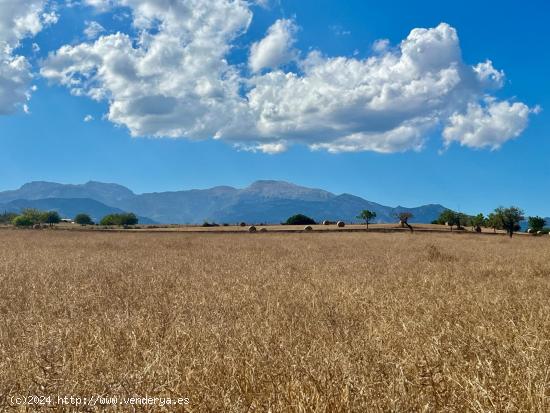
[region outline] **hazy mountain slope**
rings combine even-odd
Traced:
[[[116,184],[95,182],[91,181],[87,183],[78,185],[53,183],[49,182],[36,181],[24,185],[20,188],[16,190],[0,192],[0,203],[4,203],[20,199],[31,200],[50,198],[63,198],[67,199],[82,198],[93,199],[110,206],[115,206],[125,199],[131,198],[136,195],[126,187]]]
[[[57,211],[62,218],[74,218],[77,214],[82,213],[89,214],[94,222],[99,222],[100,219],[106,215],[116,213],[120,213],[125,212],[118,208],[111,207],[93,199],[81,198],[68,199],[64,198],[47,198],[35,200],[16,200],[0,204],[0,211],[14,212],[18,213],[27,208],[31,208],[50,211]],[[139,216],[139,222],[145,224],[151,224],[155,222],[147,217]]]
[[[160,223],[200,223],[207,221],[234,223],[243,221],[257,223],[280,223],[291,215],[298,213],[307,214],[319,221],[326,220],[335,220],[356,221],[356,217],[361,210],[368,209],[377,212],[377,222],[396,222],[395,214],[400,211],[410,211],[415,215],[411,222],[429,222],[435,219],[444,208],[440,205],[427,205],[415,208],[389,207],[349,194],[336,195],[325,190],[305,187],[286,182],[265,180],[256,182],[244,189],[222,186],[209,189],[153,193],[148,193],[137,195],[130,190],[120,185],[91,182],[81,185],[67,185],[45,182],[34,182],[24,185],[19,190],[0,192],[0,204],[20,199],[39,200],[55,198],[72,199],[84,198],[98,201],[106,206],[132,212]]]

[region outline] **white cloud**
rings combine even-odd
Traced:
[[[336,36],[347,36],[351,35],[351,31],[344,28],[340,25],[330,25],[329,28]]]
[[[249,3],[243,0],[92,0],[97,7],[123,6],[131,8],[133,23],[139,34],[137,40],[123,33],[99,37],[95,42],[64,46],[49,56],[41,71],[43,76],[67,87],[75,94],[109,102],[108,120],[127,127],[133,136],[148,136],[199,139],[215,138],[229,142],[242,149],[278,154],[294,144],[306,145],[313,149],[333,152],[372,151],[387,153],[422,149],[428,136],[443,128],[445,145],[455,141],[466,144],[461,133],[471,133],[467,146],[495,148],[510,137],[519,135],[526,127],[530,109],[522,103],[498,102],[483,103],[488,93],[504,85],[504,73],[495,69],[490,61],[471,66],[463,62],[457,31],[445,23],[430,29],[415,29],[394,49],[384,40],[375,48],[377,53],[366,59],[339,57],[326,57],[316,50],[300,61],[294,48],[296,25],[292,20],[278,20],[268,31],[265,37],[252,45],[248,64],[255,74],[247,78],[240,67],[228,63],[227,56],[236,38],[247,30],[252,16]],[[301,70],[296,73],[283,70],[280,66],[295,58]],[[486,126],[482,129],[468,125],[485,119]]]
[[[265,68],[275,68],[288,62],[296,58],[297,54],[293,47],[295,40],[295,36],[297,29],[295,24],[292,20],[284,19],[279,19],[268,30],[267,34],[261,41],[252,44],[249,59],[249,66],[255,73]]]
[[[503,71],[496,70],[493,66],[492,61],[488,60],[486,62],[477,64],[473,69],[477,76],[479,80],[485,87],[489,88],[493,88],[497,89],[502,87],[504,83],[505,75]]]
[[[85,24],[84,34],[89,40],[96,39],[101,33],[105,32],[105,28],[99,23],[95,21],[86,21]]]
[[[504,143],[519,136],[527,126],[529,114],[538,112],[537,108],[531,110],[523,103],[512,103],[505,101],[498,102],[490,98],[484,105],[477,103],[470,103],[465,113],[455,113],[449,118],[448,123],[443,132],[443,136],[447,145],[454,141],[471,148],[489,148],[493,150],[500,148]]]
[[[387,51],[390,45],[390,43],[389,39],[378,39],[373,43],[372,48],[374,52],[378,53],[382,53]]]
[[[12,113],[19,108],[28,111],[26,103],[30,97],[32,76],[30,64],[25,57],[19,55],[14,51],[19,45],[21,40],[27,37],[33,37],[45,27],[57,22],[58,17],[55,12],[45,12],[47,0],[18,0],[16,1],[0,1],[0,115]]]
[[[92,122],[94,119],[94,117],[93,116],[88,114],[88,115],[85,116],[83,120],[86,123]]]
[[[252,152],[260,152],[272,155],[279,154],[285,152],[288,148],[286,142],[280,141],[281,142],[267,143],[254,145],[250,145],[236,144],[235,147],[241,150]]]
[[[127,126],[134,136],[159,136],[197,138],[213,137],[226,125],[236,118],[244,104],[239,96],[239,78],[235,69],[224,60],[230,48],[230,42],[247,28],[251,19],[251,13],[244,1],[221,0],[216,2],[193,0],[176,2],[171,8],[165,8],[162,1],[128,0],[134,7],[134,25],[144,28],[137,44],[128,35],[120,33],[100,37],[96,42],[63,47],[50,57],[42,69],[43,76],[67,86],[76,95],[86,95],[98,100],[107,99],[111,102],[107,118],[115,123]]]

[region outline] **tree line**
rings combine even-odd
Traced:
[[[481,213],[474,216],[465,214],[448,209],[442,212],[437,220],[433,221],[432,224],[448,225],[452,231],[453,227],[460,229],[466,226],[472,226],[477,232],[481,232],[481,227],[490,228],[495,232],[498,230],[504,230],[511,238],[515,232],[521,231],[520,223],[525,220],[525,215],[523,209],[513,206],[506,208],[500,206],[487,216]],[[547,223],[544,218],[537,216],[529,216],[527,219],[529,229],[536,233],[543,232],[547,233],[550,231],[545,227]]]
[[[0,224],[12,224],[18,227],[31,227],[37,225],[47,225],[52,226],[61,222],[62,218],[57,211],[43,211],[36,209],[29,208],[23,210],[20,214],[5,212],[0,215]],[[138,224],[139,220],[137,216],[133,213],[119,213],[117,214],[109,214],[105,216],[100,220],[99,225],[110,226],[125,226]],[[73,222],[82,226],[91,225],[96,225],[90,215],[83,213],[79,213],[74,217]]]
[[[476,215],[469,215],[449,209],[444,210],[437,219],[431,222],[432,224],[445,225],[449,226],[451,231],[455,227],[460,230],[466,227],[472,227],[477,232],[482,232],[482,227],[493,229],[495,233],[498,230],[505,230],[508,235],[512,237],[514,233],[521,230],[520,223],[525,220],[524,211],[518,207],[512,206],[507,208],[499,207],[487,216],[481,213]],[[550,229],[545,227],[548,224],[544,218],[537,216],[529,216],[527,219],[530,232],[537,233],[549,233]],[[289,225],[293,225],[316,224],[315,220],[302,214],[298,214],[289,218],[284,224]],[[369,224],[373,222],[377,215],[375,211],[367,210],[362,210],[356,218],[363,221],[366,225],[368,230]],[[408,222],[414,215],[409,212],[404,211],[395,213],[396,220],[397,218],[401,226],[409,228],[412,232],[412,227]]]

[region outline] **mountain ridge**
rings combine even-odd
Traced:
[[[120,184],[91,181],[81,184],[65,184],[43,181],[35,181],[22,185],[19,189],[0,192],[0,205],[15,201],[35,201],[49,199],[68,199],[75,200],[84,198],[100,202],[105,206],[135,213],[142,217],[158,223],[199,224],[205,221],[214,221],[220,223],[250,222],[259,223],[281,223],[290,215],[301,213],[308,215],[317,220],[334,220],[357,221],[356,217],[362,209],[370,209],[377,213],[376,222],[395,222],[396,212],[411,212],[415,216],[410,222],[431,222],[446,208],[438,204],[429,204],[416,207],[392,207],[373,202],[352,194],[344,193],[338,195],[322,189],[306,187],[283,181],[267,180],[258,180],[244,188],[236,188],[229,186],[218,186],[206,189],[195,189],[175,191],[153,192],[138,194]]]

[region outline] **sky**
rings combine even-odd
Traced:
[[[331,0],[248,0],[0,0],[0,190],[15,189],[27,182],[39,180],[81,184],[90,180],[123,184],[137,193],[212,187],[222,185],[244,187],[259,179],[282,180],[339,193],[351,193],[385,205],[415,206],[434,202],[468,213],[489,212],[499,205],[519,205],[530,215],[550,216],[550,91],[549,2],[542,0],[519,3],[512,0],[476,2]]]

